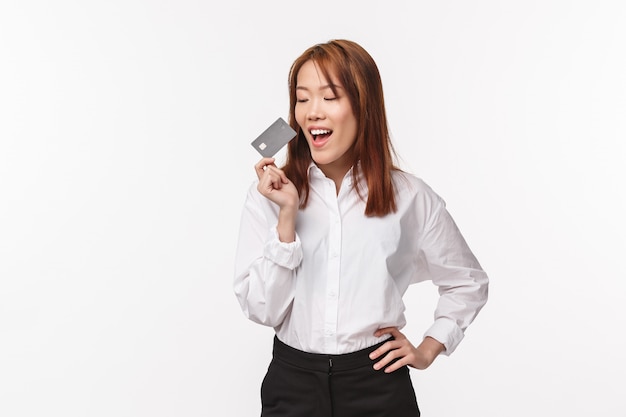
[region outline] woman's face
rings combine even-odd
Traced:
[[[357,135],[357,121],[353,113],[352,107],[343,87],[333,75],[331,80],[326,80],[313,61],[309,60],[302,66],[297,75],[295,115],[297,122],[303,131],[309,146],[313,160],[327,175],[331,172],[345,174],[352,166],[351,150]],[[336,95],[330,87],[331,83],[335,86]]]

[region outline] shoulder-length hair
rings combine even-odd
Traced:
[[[326,43],[312,46],[293,62],[289,75],[289,123],[298,134],[288,145],[284,172],[297,188],[301,197],[301,208],[306,207],[310,190],[308,179],[308,171],[312,158],[308,144],[302,131],[295,118],[297,76],[304,63],[313,60],[327,81],[336,78],[343,88],[350,101],[353,113],[357,121],[357,137],[353,147],[352,173],[354,186],[359,196],[363,199],[363,193],[359,186],[358,176],[361,172],[367,185],[366,216],[383,216],[397,210],[391,171],[399,169],[393,164],[395,153],[390,139],[386,115],[381,77],[376,63],[367,51],[355,42],[344,40],[332,40]],[[336,95],[335,87],[331,84],[331,88]]]

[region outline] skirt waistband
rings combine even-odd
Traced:
[[[337,355],[312,353],[302,351],[287,345],[274,336],[273,354],[274,358],[281,360],[295,366],[311,370],[324,372],[328,371],[330,366],[334,371],[342,371],[359,368],[365,366],[372,366],[374,361],[369,358],[369,354],[392,338],[388,339],[373,346],[351,353]]]

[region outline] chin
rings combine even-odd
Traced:
[[[333,162],[334,161],[333,159],[318,155],[312,155],[312,158],[314,162],[318,165],[327,165]]]

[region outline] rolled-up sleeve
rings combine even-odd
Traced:
[[[235,259],[234,292],[245,316],[253,321],[267,326],[276,327],[280,325],[291,308],[295,290],[295,272],[302,260],[302,249],[300,239],[296,234],[296,241],[288,243],[281,242],[276,231],[278,208],[258,192],[254,184],[249,189],[241,216],[240,227]]]
[[[434,324],[426,331],[424,336],[430,336],[444,344],[446,349],[444,354],[449,355],[455,350],[463,338],[465,330],[475,318],[487,301],[489,280],[487,275],[468,246],[464,238],[446,208],[443,200],[438,197],[433,207],[432,215],[425,229],[420,246],[420,263],[431,280],[438,288],[440,296],[434,314]]]

